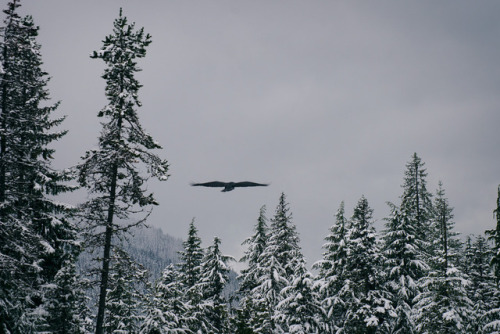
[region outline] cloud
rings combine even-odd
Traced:
[[[151,223],[178,237],[184,237],[191,218],[195,216],[204,242],[210,242],[214,234],[220,236],[225,251],[237,257],[241,251],[240,243],[251,233],[261,205],[266,204],[271,217],[282,190],[288,195],[305,254],[311,263],[320,257],[321,245],[341,200],[345,200],[347,216],[363,193],[374,208],[378,225],[388,213],[386,201],[398,202],[405,164],[416,151],[427,164],[430,190],[436,189],[439,178],[443,181],[455,213],[457,229],[465,233],[479,233],[493,226],[491,212],[495,203],[498,178],[500,136],[496,128],[500,121],[499,68],[496,63],[500,57],[498,3],[492,0],[473,4],[466,1],[400,3],[391,1],[366,2],[226,1],[188,3],[180,1],[142,3],[120,1],[68,3],[55,0],[23,4],[22,10],[33,15],[39,25],[45,69],[52,76],[51,93],[54,98],[64,100],[58,112],[69,115],[64,125],[70,132],[57,146],[57,165],[66,167],[77,162],[79,157],[96,143],[99,126],[96,114],[105,104],[102,64],[88,58],[89,53],[100,47],[100,42],[109,32],[121,5],[129,19],[153,35],[153,40],[138,77],[143,86],[139,94],[144,105],[139,112],[143,125],[165,147],[162,153],[172,164],[172,177],[168,182],[150,184],[161,204],[152,215]],[[271,187],[222,194],[218,192],[191,188],[188,182],[214,180],[271,182]]]

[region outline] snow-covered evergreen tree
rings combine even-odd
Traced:
[[[344,321],[338,332],[343,333],[381,333],[388,332],[390,319],[395,316],[388,292],[383,287],[383,279],[381,269],[383,261],[379,250],[373,225],[372,216],[373,211],[369,206],[367,199],[363,195],[358,202],[351,217],[348,231],[346,237],[346,252],[347,256],[342,285],[337,297],[343,302],[345,309]]]
[[[426,179],[427,175],[426,169],[424,168],[425,164],[418,155],[414,153],[410,162],[406,164],[406,169],[404,174],[403,193],[401,197],[401,210],[415,226],[421,240],[425,240],[430,229],[430,222],[433,216],[432,199],[432,195],[427,189],[427,183]]]
[[[395,311],[397,316],[393,320],[391,324],[393,333],[402,334],[410,334],[415,332],[414,325],[412,320],[413,300],[419,293],[418,280],[429,268],[426,262],[422,260],[423,256],[423,244],[418,237],[415,225],[411,224],[407,216],[402,213],[395,205],[389,203],[391,210],[391,214],[387,221],[383,237],[384,246],[382,251],[384,256],[384,267],[387,273],[386,282],[386,287],[392,294]]]
[[[400,206],[387,202],[391,210],[390,216],[386,220],[385,229],[383,233],[383,245],[384,267],[387,274],[386,285],[393,297],[393,304],[397,315],[392,321],[391,325],[393,333],[404,334],[410,334],[415,332],[415,326],[412,320],[413,300],[420,292],[417,282],[425,275],[430,268],[429,263],[430,251],[432,244],[428,240],[431,234],[430,223],[433,214],[432,203],[432,195],[427,191],[426,170],[423,163],[415,152],[411,160],[406,165],[406,169],[404,173],[403,192]]]
[[[250,321],[253,325],[253,331],[256,333],[272,333],[277,330],[277,325],[273,317],[277,305],[282,299],[281,291],[290,283],[299,263],[304,259],[299,244],[299,237],[295,226],[292,221],[292,215],[284,193],[282,193],[269,229],[269,236],[265,247],[258,260],[258,269],[260,276],[257,280],[257,285],[251,292],[253,299],[254,312]]]
[[[270,234],[267,246],[264,252],[265,253],[273,252],[283,267],[287,278],[293,277],[303,260],[303,257],[299,243],[299,237],[295,225],[292,220],[292,215],[284,193],[282,193],[273,218],[271,219]]]
[[[109,278],[108,291],[106,295],[106,310],[104,326],[105,333],[127,333],[131,334],[139,332],[139,325],[144,321],[143,309],[145,302],[144,290],[148,281],[148,273],[143,267],[129,258],[128,254],[119,248],[115,248],[113,252],[112,264]]]
[[[269,235],[267,244],[258,261],[260,267],[259,272],[261,275],[257,280],[258,285],[251,291],[254,298],[254,318],[251,322],[256,325],[253,329],[255,333],[271,333],[277,330],[277,325],[273,317],[276,307],[282,299],[281,291],[291,282],[299,267],[303,260],[303,256],[299,244],[299,237],[295,226],[292,221],[292,216],[284,193],[282,193],[274,216],[271,220]]]
[[[48,75],[41,69],[42,63],[40,45],[37,41],[38,29],[30,15],[22,18],[16,13],[20,2],[15,0],[8,2],[0,46],[0,139],[0,263],[4,269],[0,275],[0,331],[24,332],[50,330],[47,323],[46,286],[54,284],[55,276],[67,259],[66,250],[74,244],[77,229],[65,219],[70,212],[69,206],[57,202],[54,196],[74,188],[63,184],[71,178],[69,173],[57,171],[50,166],[55,151],[47,146],[65,135],[66,131],[53,131],[65,118],[51,119],[51,113],[57,108],[58,103],[46,106],[49,100]]]
[[[494,209],[494,214],[496,218],[496,228],[491,230],[486,231],[486,233],[489,237],[489,238],[493,243],[493,255],[491,259],[491,266],[493,270],[495,279],[497,286],[500,286],[500,184],[498,187],[497,206],[495,210]]]
[[[430,227],[435,231],[434,233],[437,237],[434,241],[437,247],[435,257],[438,260],[433,263],[435,268],[445,274],[447,269],[451,267],[451,266],[458,267],[462,248],[462,243],[458,237],[460,233],[454,232],[453,209],[449,204],[448,200],[445,196],[445,191],[440,180],[434,201],[434,216]]]
[[[203,318],[201,315],[201,304],[203,297],[203,292],[200,288],[201,276],[201,264],[204,257],[205,253],[201,247],[201,240],[198,236],[198,230],[194,224],[194,218],[189,225],[188,236],[186,240],[182,244],[184,249],[179,252],[180,262],[178,265],[179,269],[179,281],[181,282],[184,293],[184,301],[188,307],[186,316],[191,320],[188,324],[190,330],[195,333],[204,328]]]
[[[85,290],[81,283],[80,278],[76,274],[76,270],[74,260],[69,259],[58,272],[55,277],[54,283],[46,286],[49,291],[46,295],[46,300],[48,315],[47,320],[51,333],[58,334],[72,333],[79,334],[86,334],[90,332],[92,323],[91,318],[90,311],[87,306],[88,300],[85,294]]]
[[[323,322],[325,318],[323,309],[320,304],[320,300],[319,295],[314,287],[315,278],[306,268],[305,260],[302,259],[295,270],[295,273],[287,287],[281,291],[282,299],[277,306],[273,317],[278,328],[285,333],[296,334],[302,334],[325,333]]]
[[[194,218],[189,225],[188,235],[186,240],[183,244],[183,251],[179,252],[180,257],[179,270],[179,278],[183,285],[188,299],[193,305],[196,301],[198,295],[191,296],[192,290],[200,281],[201,277],[201,263],[205,253],[201,247],[201,240],[198,236],[198,231],[194,223]]]
[[[344,320],[345,310],[343,306],[343,301],[340,299],[338,294],[343,284],[347,258],[347,246],[346,235],[348,227],[348,222],[345,216],[344,202],[341,202],[340,206],[335,216],[335,222],[330,229],[329,233],[325,239],[326,243],[323,246],[324,251],[322,260],[316,262],[312,267],[320,271],[316,280],[315,286],[318,291],[326,317],[323,330],[327,333],[335,333],[342,325]]]
[[[494,211],[496,219],[496,228],[491,230],[486,231],[489,237],[493,244],[492,249],[492,255],[490,264],[492,269],[496,287],[494,293],[490,306],[491,308],[486,314],[487,324],[485,325],[484,330],[489,333],[500,333],[500,184],[498,187],[497,202],[497,206]]]
[[[254,333],[264,334],[267,333],[274,333],[277,329],[276,324],[273,318],[275,308],[281,300],[281,290],[287,286],[290,282],[286,279],[285,270],[274,254],[263,252],[261,265],[263,269],[262,275],[258,280],[259,285],[252,290],[253,302],[253,308],[252,317],[249,322],[252,324]]]
[[[199,314],[202,318],[202,333],[212,333],[217,334],[232,333],[229,324],[229,317],[228,302],[223,295],[224,288],[228,282],[228,274],[230,270],[228,266],[229,261],[234,261],[233,257],[222,254],[220,250],[220,239],[215,237],[212,245],[208,247],[205,256],[202,261],[201,266],[201,278],[199,284],[199,291],[202,291],[202,300],[200,304],[200,310]]]
[[[457,235],[453,230],[453,208],[449,206],[441,181],[437,192],[434,205],[434,220],[431,226],[435,229],[434,235],[438,236],[436,241],[435,254],[429,261],[434,264],[428,274],[419,281],[421,293],[415,299],[415,319],[416,327],[419,332],[438,333],[468,333],[469,320],[472,316],[472,301],[468,298],[466,287],[469,282],[461,270],[458,261],[458,257],[460,253],[460,244]]]
[[[182,285],[178,278],[178,273],[176,269],[173,265],[169,265],[164,270],[161,277],[155,284],[153,291],[153,296],[147,305],[145,318],[140,330],[140,334],[180,334],[189,333],[188,327],[189,319],[186,318],[188,305],[183,300],[184,293]]]
[[[259,276],[258,269],[259,259],[267,245],[268,231],[267,219],[265,215],[266,207],[262,205],[259,215],[256,226],[255,226],[253,235],[245,240],[241,245],[248,245],[248,247],[240,261],[241,262],[247,262],[247,268],[243,269],[238,279],[240,283],[239,288],[240,293],[244,295],[246,291],[251,291],[257,284],[257,279]]]
[[[106,307],[106,296],[108,289],[112,243],[114,235],[144,222],[140,220],[135,223],[129,223],[125,226],[117,223],[118,218],[123,221],[141,208],[157,204],[152,194],[146,192],[145,185],[149,175],[143,175],[143,171],[160,180],[167,180],[168,163],[150,151],[162,148],[140,125],[136,108],[142,106],[138,98],[138,91],[141,86],[135,77],[135,73],[139,71],[136,60],[146,55],[146,48],[151,42],[150,35],[144,33],[143,28],[135,31],[135,24],[130,24],[120,9],[119,17],[114,21],[112,34],[106,37],[100,50],[93,52],[91,58],[103,60],[107,66],[102,77],[106,80],[106,96],[109,102],[97,115],[108,120],[103,126],[99,139],[98,148],[87,151],[82,162],[77,166],[80,185],[87,188],[92,197],[81,207],[89,230],[87,241],[103,249],[102,264],[96,334],[102,334]]]
[[[254,310],[254,297],[252,293],[253,289],[258,286],[258,280],[261,276],[262,269],[259,264],[259,260],[267,244],[268,235],[268,230],[267,219],[265,215],[266,206],[262,206],[259,215],[254,231],[253,235],[245,240],[242,245],[249,245],[244,255],[239,262],[247,262],[247,268],[242,270],[238,279],[239,283],[238,294],[240,308],[236,310],[236,315],[234,320],[236,329],[235,330],[236,334],[250,333],[252,327],[256,325],[251,323],[251,319],[255,319]]]
[[[199,315],[200,309],[200,305],[202,298],[202,291],[199,289],[201,280],[201,264],[204,257],[204,252],[201,246],[201,240],[198,236],[198,231],[194,224],[195,220],[193,219],[189,226],[187,239],[183,243],[183,251],[179,251],[180,261],[178,265],[179,269],[179,281],[181,282],[184,293],[184,300],[188,306],[188,312],[187,317],[193,320],[189,322],[189,329],[195,333],[203,326]]]
[[[495,289],[494,278],[490,269],[491,250],[484,236],[478,235],[473,242],[471,235],[467,237],[462,264],[462,269],[469,279],[470,283],[467,287],[467,293],[473,304],[472,315],[469,320],[468,331],[472,333],[483,333],[483,328],[489,320],[484,316],[491,308]]]

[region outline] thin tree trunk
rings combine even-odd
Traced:
[[[117,182],[118,170],[118,161],[115,161],[112,172],[109,204],[107,221],[105,235],[105,239],[103,261],[101,276],[100,289],[96,330],[96,334],[103,334],[104,317],[106,306],[106,298],[108,285],[109,269],[110,265],[111,245],[113,230],[113,222],[115,206]],[[120,137],[122,122],[122,118],[119,116],[117,127],[118,125],[118,137]]]
[[[101,276],[97,321],[96,328],[96,334],[103,334],[104,317],[106,305],[106,299],[108,283],[112,236],[113,230],[112,226],[113,222],[116,193],[116,189],[118,165],[116,162],[113,167],[110,194],[110,201],[108,211],[107,223],[105,233],[105,240],[103,262]]]

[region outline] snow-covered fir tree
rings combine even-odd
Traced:
[[[494,211],[494,214],[496,218],[496,228],[485,232],[489,235],[489,240],[493,243],[492,248],[492,254],[490,263],[495,281],[495,288],[493,297],[491,301],[490,310],[485,315],[485,317],[487,322],[484,329],[487,333],[500,333],[500,186],[499,184],[497,195],[497,205]]]
[[[462,269],[471,283],[466,287],[468,296],[471,300],[473,305],[471,316],[469,320],[468,329],[470,333],[483,333],[483,328],[488,322],[488,317],[484,316],[492,309],[492,303],[494,296],[495,288],[494,278],[490,269],[491,250],[486,239],[481,235],[477,235],[474,240],[471,236],[467,236],[462,264]]]
[[[392,294],[396,317],[392,320],[391,325],[393,333],[402,334],[406,333],[410,334],[415,332],[415,326],[413,322],[413,300],[419,293],[418,280],[429,268],[422,254],[424,245],[417,236],[417,232],[414,225],[410,223],[408,217],[404,214],[393,204],[389,203],[391,210],[391,216],[387,218],[386,229],[383,236],[383,243],[384,267],[387,273],[386,282],[386,287]]]
[[[425,164],[418,155],[414,153],[411,160],[406,165],[406,169],[404,173],[403,194],[401,197],[401,210],[416,227],[419,237],[424,240],[430,229],[430,222],[433,216],[432,199],[432,195],[427,189],[427,173],[425,167],[424,169]]]
[[[168,161],[161,159],[150,151],[162,148],[140,125],[136,108],[142,106],[138,98],[138,91],[141,86],[135,77],[135,73],[139,71],[136,60],[146,56],[146,48],[151,42],[150,35],[144,33],[143,28],[136,30],[134,23],[130,24],[120,8],[119,17],[113,22],[113,33],[106,37],[100,50],[92,53],[91,58],[104,60],[106,67],[103,76],[106,82],[106,96],[109,102],[97,115],[107,120],[103,125],[97,148],[86,152],[82,162],[77,166],[80,185],[88,189],[91,198],[82,205],[83,216],[88,223],[88,241],[103,249],[98,311],[97,317],[96,334],[102,334],[106,307],[106,296],[108,289],[112,243],[114,235],[144,222],[141,220],[121,226],[116,220],[124,221],[141,208],[157,204],[152,194],[146,192],[145,183],[150,175],[161,180],[167,180]],[[149,175],[144,175],[145,170]]]
[[[345,216],[344,202],[341,202],[340,206],[335,216],[335,222],[331,227],[329,233],[325,239],[325,243],[323,246],[324,251],[322,260],[316,262],[312,268],[319,270],[315,285],[320,297],[325,314],[324,327],[323,329],[325,333],[335,333],[343,324],[345,311],[343,303],[338,294],[343,284],[347,258],[347,250],[346,235],[348,226],[348,222]]]
[[[246,291],[252,290],[257,284],[257,279],[259,276],[258,269],[259,259],[267,245],[268,231],[267,219],[265,215],[266,207],[262,206],[260,210],[256,225],[254,229],[254,234],[243,242],[242,245],[248,245],[248,247],[240,261],[241,262],[247,262],[247,268],[243,269],[238,279],[240,283],[239,288],[240,293],[244,295]]]
[[[493,270],[495,279],[497,286],[500,286],[500,184],[498,187],[497,206],[494,211],[494,214],[496,218],[496,228],[491,230],[486,231],[486,233],[489,237],[489,240],[493,242],[493,252],[491,260],[491,266]]]
[[[181,334],[190,333],[188,326],[190,319],[187,318],[188,310],[188,306],[184,300],[184,292],[183,287],[178,277],[178,272],[174,265],[169,265],[164,270],[161,277],[155,284],[153,291],[153,295],[146,307],[145,318],[141,326],[140,334]]]
[[[92,323],[90,311],[88,307],[88,298],[85,294],[85,288],[82,283],[81,277],[77,276],[74,260],[71,259],[66,261],[55,277],[54,283],[46,286],[49,291],[46,295],[47,301],[46,300],[48,316],[47,319],[51,333],[58,334],[70,333],[81,334],[86,334],[91,331]]]
[[[376,238],[375,230],[373,226],[372,215],[373,211],[369,206],[367,199],[363,195],[358,202],[351,217],[346,237],[346,262],[344,270],[342,286],[338,292],[338,298],[344,304],[345,310],[344,321],[338,332],[343,333],[381,333],[388,332],[391,318],[395,316],[388,292],[384,289],[381,268],[383,262],[380,253]]]
[[[251,320],[257,318],[253,315],[254,309],[254,302],[253,289],[258,286],[258,280],[262,275],[263,268],[259,265],[259,260],[267,244],[268,234],[268,230],[267,219],[265,215],[266,207],[261,206],[258,219],[254,229],[254,234],[243,242],[242,245],[249,245],[239,262],[247,262],[247,268],[243,269],[238,277],[239,285],[238,291],[239,305],[240,307],[236,310],[236,314],[234,318],[235,326],[235,334],[241,334],[250,333],[252,327],[256,325],[251,323]]]
[[[72,179],[69,173],[57,171],[50,166],[55,151],[47,146],[65,135],[66,131],[54,131],[54,127],[60,125],[64,118],[51,119],[51,114],[56,110],[58,103],[49,106],[48,75],[42,69],[40,45],[37,41],[38,29],[31,16],[21,18],[18,14],[19,1],[14,0],[7,4],[5,24],[1,31],[0,52],[0,138],[0,256],[2,268],[0,279],[0,331],[11,332],[23,332],[51,330],[51,326],[47,322],[47,286],[53,286],[56,275],[69,258],[66,251],[75,245],[76,228],[67,221],[70,210],[69,206],[57,202],[54,196],[74,189],[63,183]]]
[[[468,298],[466,287],[469,282],[461,270],[458,261],[458,257],[460,253],[460,241],[456,238],[458,234],[453,231],[453,209],[449,204],[440,181],[434,203],[434,218],[431,226],[436,231],[430,234],[437,236],[434,256],[429,260],[433,264],[427,275],[418,281],[421,293],[415,297],[416,303],[414,309],[416,329],[420,332],[451,334],[452,333],[469,333],[468,323],[472,316],[472,301]]]
[[[256,325],[253,329],[255,333],[271,333],[277,330],[277,325],[273,317],[276,307],[282,299],[281,291],[291,282],[303,258],[299,244],[299,237],[295,226],[292,221],[292,216],[284,193],[282,193],[270,226],[269,237],[265,248],[258,260],[259,270],[260,276],[257,281],[257,286],[251,291],[254,298],[254,318],[250,322]]]
[[[179,278],[184,286],[187,295],[190,301],[190,289],[200,282],[201,276],[201,263],[204,256],[204,252],[201,246],[201,240],[198,236],[198,230],[195,225],[195,220],[193,219],[189,226],[187,239],[183,243],[183,250],[179,252],[180,257],[179,270]]]
[[[435,232],[433,233],[437,236],[434,241],[436,250],[435,258],[438,260],[433,263],[434,268],[445,274],[447,269],[453,266],[457,267],[459,264],[459,258],[461,254],[463,245],[459,238],[459,233],[455,232],[454,227],[455,224],[453,220],[453,208],[449,205],[449,201],[445,196],[445,191],[442,182],[439,181],[433,206],[434,212],[431,227]]]
[[[392,333],[405,334],[415,333],[415,325],[412,320],[413,304],[413,300],[420,292],[417,282],[425,275],[430,268],[428,261],[430,255],[428,251],[431,245],[427,239],[430,232],[429,226],[432,215],[432,197],[426,188],[426,178],[427,174],[422,161],[415,152],[411,161],[407,163],[404,175],[403,192],[400,206],[387,202],[391,210],[390,216],[386,220],[385,229],[383,233],[383,247],[384,267],[387,274],[386,286],[393,296],[393,304],[397,316],[391,321]]]
[[[303,259],[303,257],[299,243],[299,237],[295,225],[292,220],[292,215],[284,193],[282,193],[279,199],[279,202],[276,208],[274,216],[271,220],[268,243],[261,257],[265,257],[270,253],[274,254],[274,255],[285,271],[286,278],[291,278],[296,271]]]
[[[315,279],[310,271],[307,270],[305,261],[303,258],[298,264],[294,274],[288,285],[281,292],[281,301],[277,306],[273,317],[278,329],[284,333],[297,334],[302,334],[325,333],[324,319],[325,319],[323,308],[321,306],[319,294],[314,287]]]
[[[253,310],[251,314],[252,317],[249,321],[252,326],[253,332],[261,334],[270,333],[274,333],[277,329],[276,324],[273,317],[275,308],[281,300],[281,290],[287,286],[289,282],[286,278],[285,271],[282,265],[274,254],[265,252],[261,255],[262,276],[258,278],[258,285],[252,290],[253,302]]]
[[[201,312],[200,305],[202,298],[202,292],[199,288],[201,280],[201,264],[205,253],[201,247],[201,240],[198,236],[198,231],[194,223],[194,218],[189,225],[187,240],[183,244],[183,250],[179,252],[180,262],[178,265],[179,271],[179,281],[181,282],[184,293],[184,299],[188,307],[188,312],[187,317],[194,321],[189,322],[189,329],[195,333],[203,326],[199,313]]]
[[[108,286],[108,291],[106,295],[106,310],[104,326],[105,333],[127,333],[131,334],[139,332],[139,325],[144,321],[143,310],[146,299],[144,293],[148,280],[148,272],[140,265],[131,260],[127,253],[116,247],[113,252],[112,264],[109,277]]]
[[[230,270],[228,263],[235,260],[232,256],[223,255],[220,249],[220,239],[215,237],[212,245],[208,247],[205,256],[202,261],[201,266],[201,277],[198,290],[202,292],[202,299],[200,305],[201,312],[199,314],[202,318],[202,333],[211,333],[215,334],[232,333],[229,324],[229,317],[228,302],[223,295],[223,291],[228,282],[228,274]]]

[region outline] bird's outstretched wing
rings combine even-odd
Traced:
[[[191,183],[192,186],[197,186],[214,187],[226,187],[226,183],[225,182],[217,181],[211,181],[213,182],[199,183]]]
[[[242,181],[244,182],[238,182],[234,183],[234,187],[248,187],[263,186],[267,186],[270,184],[263,184],[252,182],[246,181]]]

